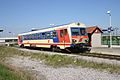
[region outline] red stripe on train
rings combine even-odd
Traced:
[[[88,38],[88,36],[72,36],[72,38]]]
[[[23,44],[28,44],[39,45],[61,45],[70,46],[70,44],[55,44],[43,43],[25,43]]]

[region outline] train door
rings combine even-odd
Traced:
[[[18,44],[22,44],[22,36],[18,36]]]
[[[60,31],[59,29],[58,35],[59,33],[58,37],[59,35],[59,42],[63,44],[64,48],[65,48],[66,43],[69,43],[70,42],[69,35],[67,29],[61,29]]]

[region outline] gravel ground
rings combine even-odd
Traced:
[[[32,71],[36,76],[38,80],[120,80],[120,75],[116,74],[111,74],[105,71],[99,71],[92,69],[87,68],[75,67],[72,66],[70,67],[54,68],[43,64],[42,61],[33,60],[30,58],[28,57],[17,56],[13,57],[9,59],[8,59],[7,63],[8,63],[12,65],[17,67],[24,68],[24,69]]]
[[[27,49],[23,48],[16,48],[23,51],[25,51],[37,53],[43,53],[51,55],[57,54],[60,55],[65,55],[77,58],[78,59],[80,59],[94,62],[101,63],[112,64],[116,65],[120,65],[120,61],[116,60],[106,59],[102,58],[98,58],[94,57],[83,56],[72,54],[59,53],[55,52],[46,51],[34,50]],[[118,53],[120,53],[120,49],[116,48],[118,49],[103,48],[92,48],[92,50],[91,52],[99,51],[97,52],[101,51],[103,53],[105,52],[103,51],[108,52],[106,51],[111,52],[108,50],[112,50],[113,52],[110,53],[114,54],[112,53],[115,52],[116,55],[118,51]],[[117,50],[117,51],[116,52],[116,50]]]

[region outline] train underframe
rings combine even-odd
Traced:
[[[91,49],[89,44],[81,43],[77,43],[79,44],[71,44],[71,46],[69,47],[64,48],[66,49],[60,49],[60,47],[51,45],[50,50],[54,52],[57,52],[55,51],[60,52],[67,52],[71,53],[78,52],[84,53],[88,53],[92,50]],[[48,49],[43,47],[27,46],[23,46],[25,45],[23,44],[19,47],[25,47],[29,48],[27,47],[32,48],[39,48],[42,49],[40,48],[44,49]]]
[[[79,44],[71,44],[71,46],[69,47],[64,48],[66,49],[60,49],[60,47],[55,46],[51,46],[50,50],[51,49],[54,53],[54,51],[65,52],[65,51],[71,53],[77,52],[78,53],[88,53],[92,50],[91,49],[89,44],[81,43],[77,43]]]
[[[72,44],[71,47],[68,47],[64,50],[67,50],[69,52],[75,52],[88,53],[91,51],[90,45],[88,44],[83,43],[79,43],[77,44]]]

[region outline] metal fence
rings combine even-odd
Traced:
[[[106,35],[102,35],[101,40],[102,45],[109,45],[110,43],[110,36]],[[112,45],[120,45],[120,36],[112,36]]]

